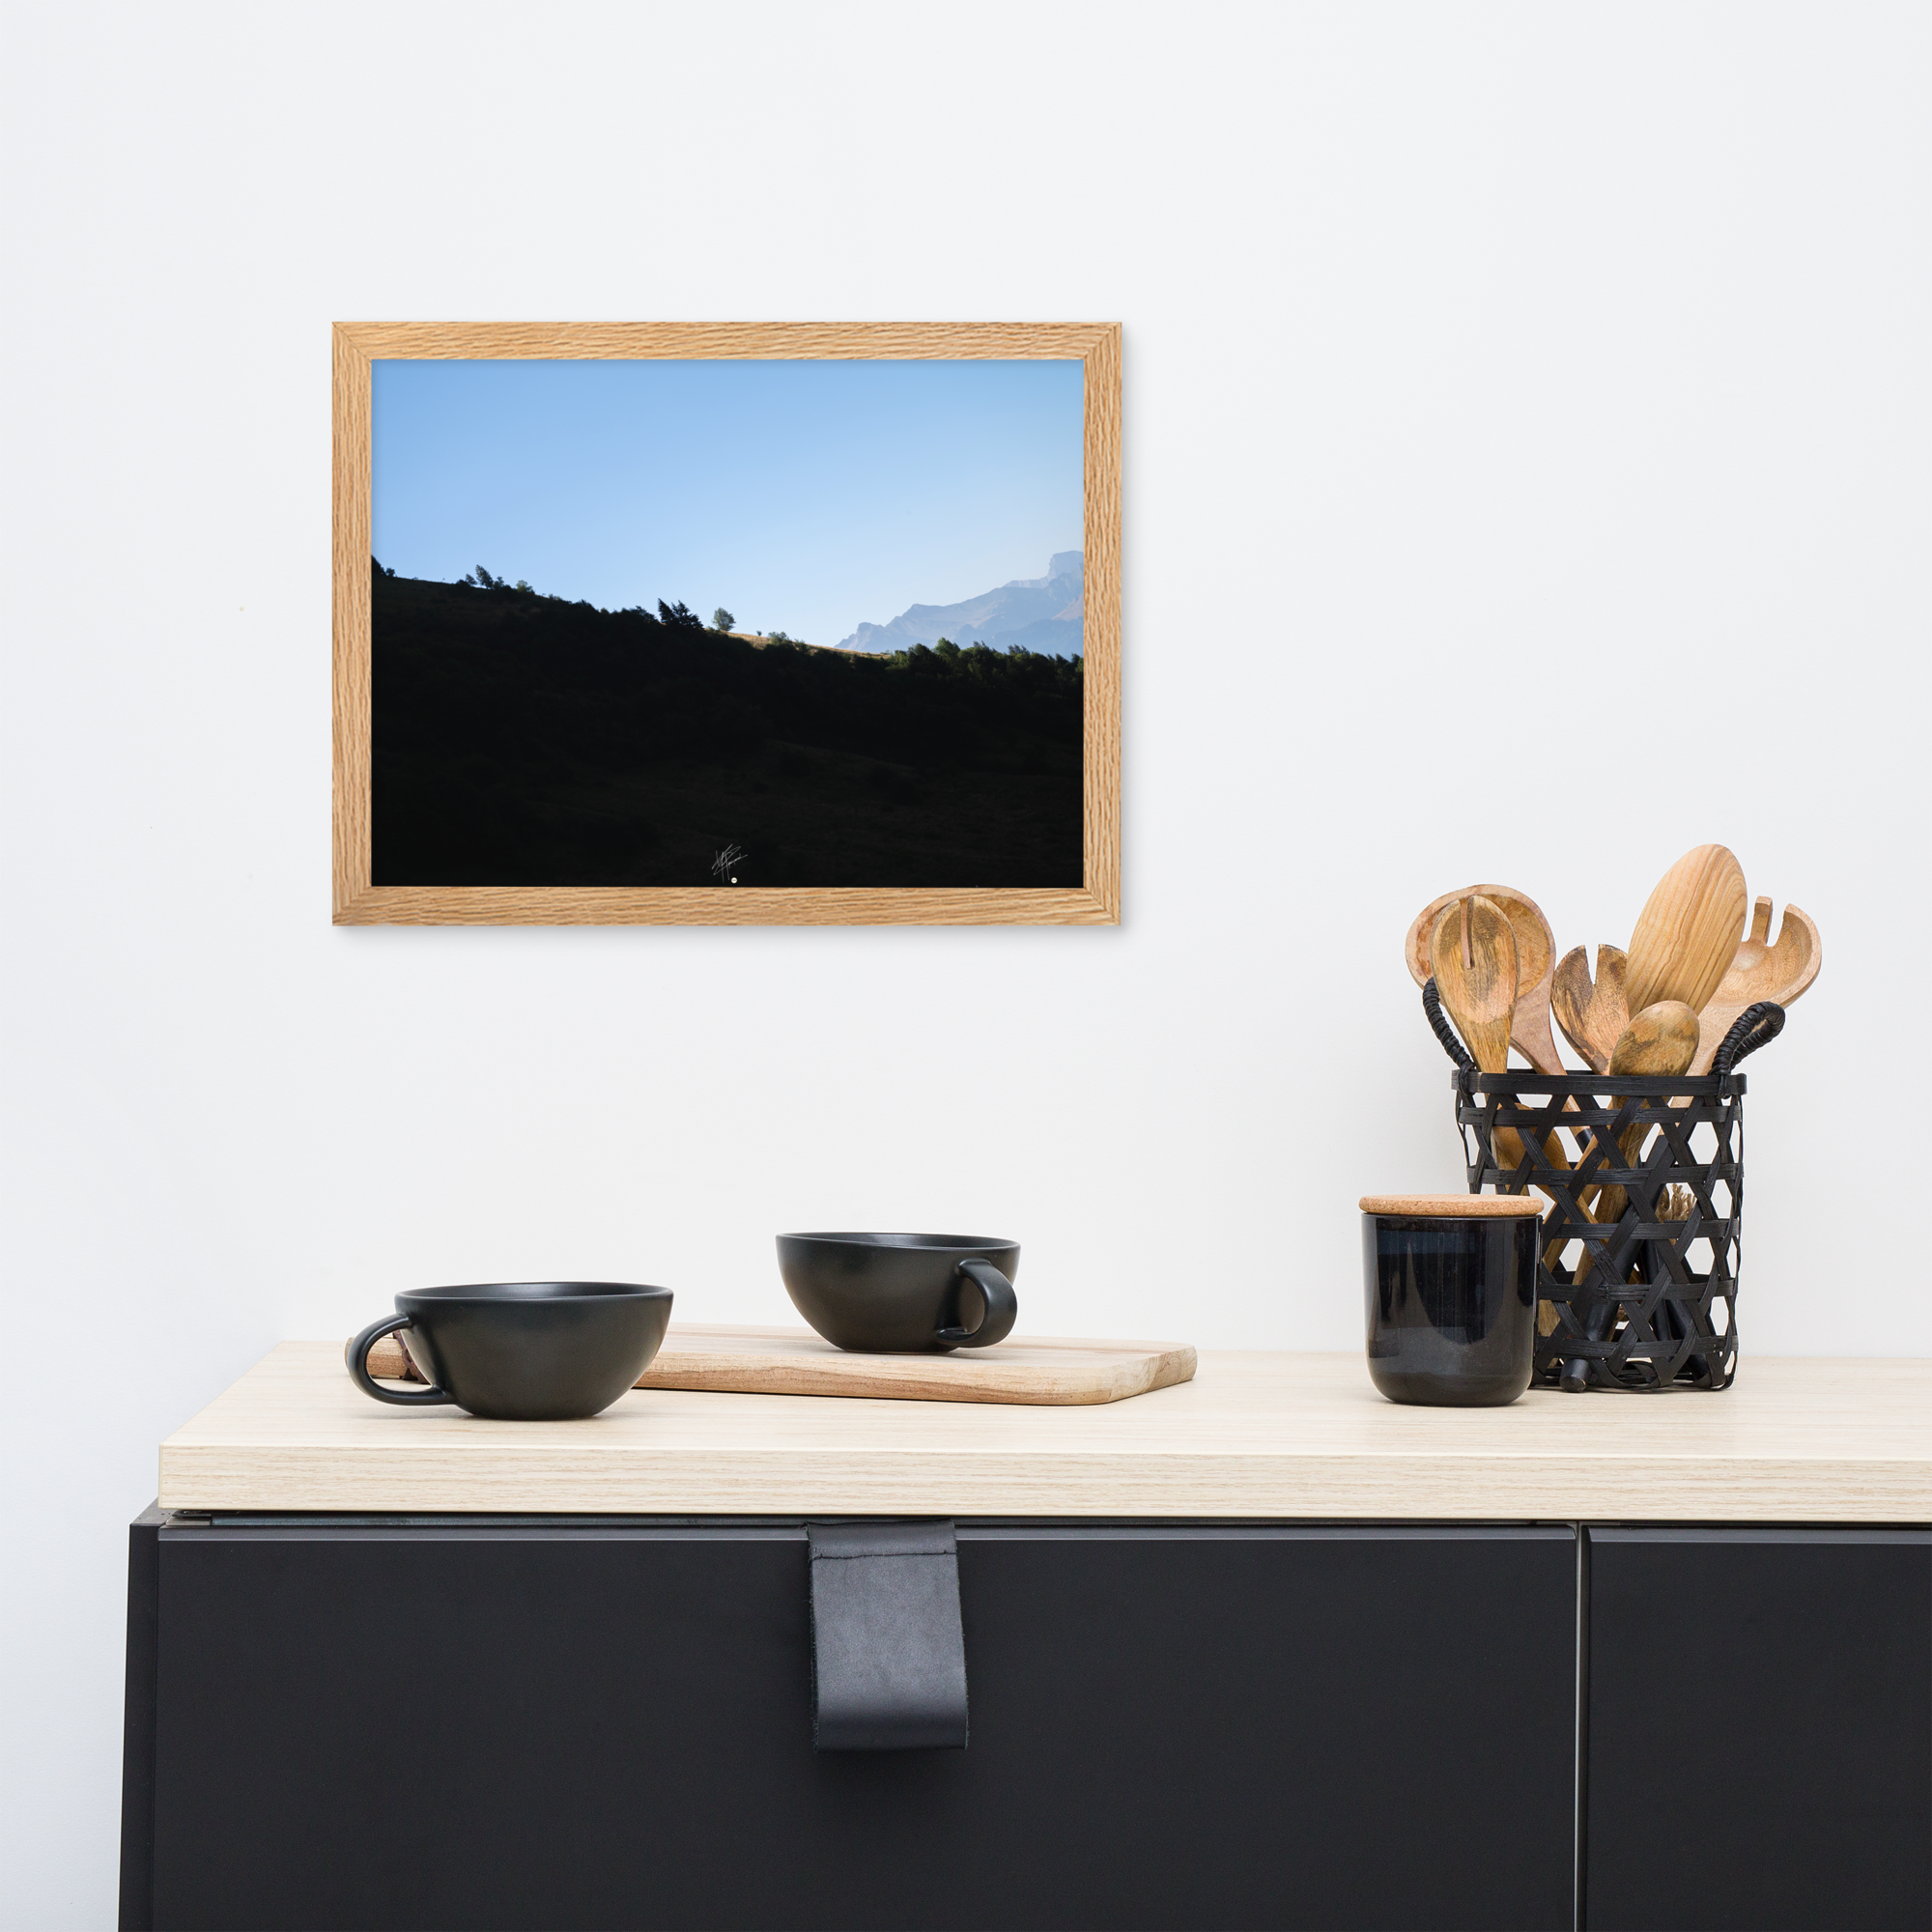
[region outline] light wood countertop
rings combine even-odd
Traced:
[[[411,1411],[372,1403],[351,1384],[338,1342],[285,1342],[160,1446],[159,1502],[183,1510],[1102,1517],[1932,1522],[1932,1360],[1747,1358],[1731,1391],[1642,1397],[1533,1390],[1510,1407],[1462,1410],[1393,1406],[1374,1392],[1361,1356],[1204,1350],[1195,1380],[1103,1406],[1053,1407],[634,1389],[599,1418],[568,1423],[492,1423],[449,1407]]]

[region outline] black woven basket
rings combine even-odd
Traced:
[[[1423,986],[1424,1014],[1458,1070],[1452,1079],[1471,1192],[1522,1193],[1533,1186],[1550,1199],[1538,1268],[1540,1301],[1534,1380],[1572,1389],[1726,1389],[1735,1376],[1738,1344],[1735,1321],[1742,1214],[1744,1081],[1735,1064],[1779,1036],[1786,1019],[1782,1006],[1760,1001],[1740,1013],[1718,1047],[1710,1076],[1644,1078],[1589,1074],[1481,1073],[1442,1010],[1433,977]],[[1570,1135],[1577,1156],[1572,1163],[1562,1134]]]
[[[1744,1075],[1660,1079],[1517,1072],[1490,1075],[1464,1068],[1452,1076],[1471,1192],[1522,1193],[1533,1186],[1550,1198],[1538,1271],[1540,1301],[1534,1379],[1540,1383],[1646,1390],[1728,1387],[1734,1376],[1738,1345],[1735,1313],[1741,1237]],[[1574,1166],[1549,1159],[1550,1141],[1569,1157],[1558,1129],[1568,1130],[1580,1152]],[[1612,1189],[1625,1195],[1619,1218],[1600,1221],[1585,1209],[1614,1205]],[[1519,1156],[1510,1168],[1495,1159],[1499,1133],[1504,1153]],[[1686,1218],[1666,1218],[1671,1209],[1687,1208]]]

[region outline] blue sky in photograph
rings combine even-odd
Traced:
[[[403,576],[452,581],[475,567],[607,609],[682,600],[706,619],[723,604],[745,629],[837,644],[863,621],[884,624],[914,603],[946,604],[1045,572],[1049,554],[1083,545],[1082,368],[1078,361],[376,361],[373,373],[373,545],[378,559]]]

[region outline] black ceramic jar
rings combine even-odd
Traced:
[[[1501,1406],[1514,1402],[1527,1388],[1533,1368],[1541,1202],[1526,1196],[1367,1196],[1361,1200],[1368,1367],[1374,1386],[1393,1402],[1438,1406]]]

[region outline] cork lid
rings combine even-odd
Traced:
[[[1541,1216],[1546,1205],[1539,1197],[1527,1196],[1470,1195],[1465,1194],[1401,1194],[1361,1196],[1360,1208],[1364,1213],[1418,1216],[1472,1218]]]

